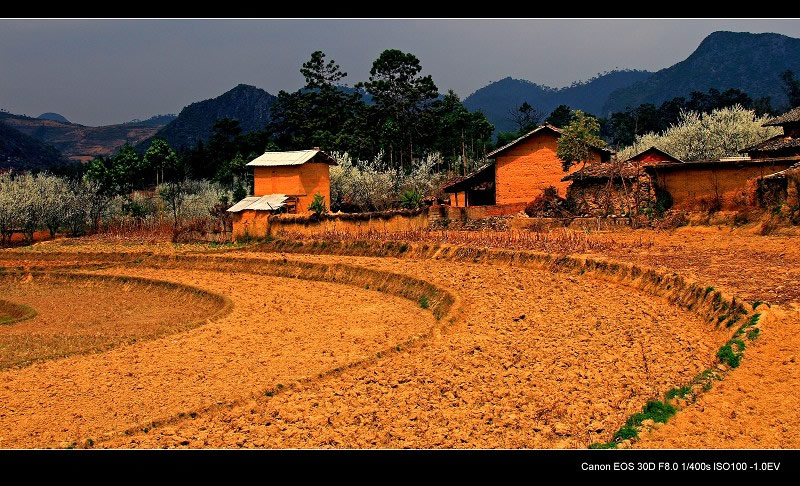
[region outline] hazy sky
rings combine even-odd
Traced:
[[[280,90],[294,91],[304,83],[298,70],[314,50],[322,50],[350,75],[344,80],[350,85],[367,78],[372,63],[383,49],[395,48],[414,53],[421,61],[424,74],[431,74],[441,93],[453,88],[462,98],[489,83],[509,75],[558,88],[615,68],[658,70],[686,58],[709,33],[719,30],[780,33],[800,38],[800,20],[770,20],[0,20],[0,108],[34,117],[46,111],[58,112],[74,122],[89,125],[113,124],[161,113],[177,113],[189,103],[217,96],[240,83],[251,84],[275,94]]]

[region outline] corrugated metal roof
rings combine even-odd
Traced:
[[[246,197],[227,210],[229,212],[239,212],[245,210],[263,210],[270,211],[279,209],[284,206],[289,197],[283,194],[269,194],[271,195]]]
[[[254,202],[261,198],[259,197],[254,197],[246,197],[231,207],[226,211],[231,212],[238,212],[244,209]]]
[[[291,151],[273,152],[266,152],[248,163],[247,166],[282,166],[301,165],[312,160],[318,155],[321,160],[336,166],[335,160],[327,154],[319,150],[312,150]]]

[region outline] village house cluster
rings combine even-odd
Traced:
[[[684,161],[654,146],[626,160],[618,160],[614,152],[604,148],[592,148],[590,159],[565,171],[556,150],[561,130],[551,125],[541,126],[488,154],[489,163],[466,175],[449,181],[441,188],[450,196],[443,213],[446,217],[475,218],[515,214],[520,212],[547,188],[554,188],[559,197],[564,197],[576,216],[630,215],[644,208],[691,210],[733,210],[759,203],[755,199],[774,194],[793,200],[797,200],[797,186],[789,183],[792,174],[800,173],[800,108],[795,108],[764,125],[782,127],[784,133],[743,150],[741,156],[709,160]],[[228,210],[234,215],[234,235],[267,236],[270,216],[275,213],[308,214],[311,202],[317,193],[330,202],[330,165],[336,165],[336,161],[318,148],[311,150],[287,152],[267,152],[246,165],[254,167],[254,194],[238,202]]]

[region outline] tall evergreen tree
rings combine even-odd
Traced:
[[[425,113],[432,109],[432,103],[440,94],[430,75],[424,76],[420,75],[422,68],[418,58],[412,54],[395,49],[389,49],[382,52],[371,68],[369,80],[358,84],[358,88],[363,88],[372,96],[379,119],[380,134],[382,141],[387,147],[393,164],[403,166],[414,158],[414,145],[422,136],[422,122]],[[422,153],[418,144],[417,153]]]

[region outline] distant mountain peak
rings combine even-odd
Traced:
[[[178,116],[161,129],[155,136],[164,137],[173,148],[192,147],[200,140],[207,141],[211,134],[214,125],[219,119],[228,118],[238,120],[243,133],[264,129],[270,120],[270,109],[277,98],[266,91],[255,86],[244,84],[239,84],[230,90],[214,98],[192,103],[182,109]]]
[[[61,115],[57,113],[51,112],[47,112],[38,116],[37,118],[65,123],[72,123],[68,119]]]
[[[659,104],[679,96],[689,97],[692,91],[706,92],[712,88],[722,90],[733,88],[740,89],[753,98],[770,97],[774,107],[780,109],[787,101],[779,76],[788,68],[800,74],[800,39],[776,33],[760,33],[717,31],[705,37],[694,51],[685,59],[669,67],[660,70],[647,79],[630,86],[622,88],[610,94],[602,110],[603,116],[645,103]]]

